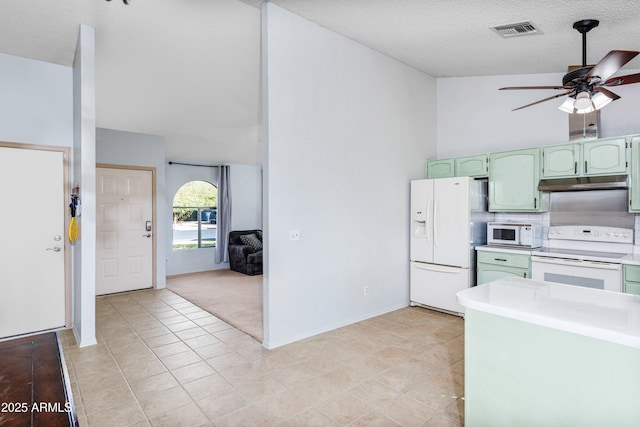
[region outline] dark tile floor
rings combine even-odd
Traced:
[[[49,332],[0,342],[0,426],[64,426],[75,425],[75,416],[72,411],[72,403],[67,397],[62,370],[62,364],[58,348],[58,339],[55,332]]]

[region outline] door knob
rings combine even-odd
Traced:
[[[149,233],[145,234],[142,236],[145,237],[150,238],[151,236],[151,234]]]
[[[45,250],[51,250],[55,252],[59,252],[61,251],[61,247],[57,246],[52,247],[54,248],[48,248]]]

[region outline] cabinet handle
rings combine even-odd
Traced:
[[[585,159],[584,164],[584,170],[585,168],[584,172],[587,173],[588,171],[588,163]]]
[[[494,258],[495,261],[501,261],[506,262],[507,260],[508,259],[498,258]]]
[[[534,198],[534,209],[537,209],[537,198],[538,197]]]
[[[574,162],[574,174],[578,175],[577,174],[577,162],[578,161]]]
[[[524,278],[527,278],[527,272],[524,272],[523,275]]]

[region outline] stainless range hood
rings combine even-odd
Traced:
[[[600,190],[615,189],[624,189],[628,188],[628,179],[627,175],[614,175],[610,176],[603,176],[585,177],[569,178],[547,179],[540,180],[537,190],[544,191],[554,192],[567,191]]]

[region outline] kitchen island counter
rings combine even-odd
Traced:
[[[640,388],[640,296],[517,278],[505,278],[458,292],[458,300],[465,308],[465,424],[472,426],[600,426],[604,425],[637,426],[640,419],[640,407],[637,403]]]
[[[464,307],[534,324],[595,338],[640,349],[640,296],[568,285],[517,278],[504,278],[493,282],[467,289],[458,293],[458,302]]]

